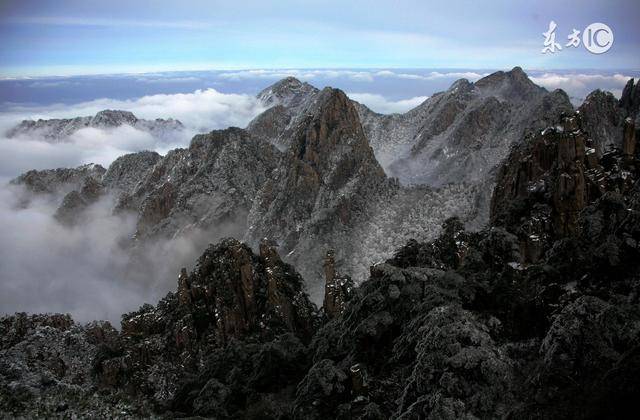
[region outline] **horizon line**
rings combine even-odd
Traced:
[[[329,70],[385,70],[389,69],[400,70],[430,70],[439,71],[448,70],[509,71],[519,66],[526,72],[574,72],[578,71],[621,72],[628,72],[639,73],[640,69],[626,68],[565,67],[551,68],[527,68],[517,65],[510,67],[413,67],[391,66],[363,66],[349,67],[337,66],[317,67],[311,66],[297,67],[293,66],[259,67],[248,66],[244,67],[222,67],[171,69],[154,70],[148,69],[137,71],[118,71],[110,72],[98,71],[94,72],[88,71],[71,72],[67,74],[61,73],[52,73],[48,74],[34,73],[19,75],[13,72],[5,73],[0,68],[0,81],[21,80],[30,80],[52,78],[57,78],[111,76],[129,76],[151,74],[205,72],[262,71]]]

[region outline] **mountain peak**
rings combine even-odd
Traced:
[[[131,125],[135,125],[138,119],[132,112],[120,110],[110,110],[108,109],[100,111],[93,117],[92,117],[90,125],[97,127],[116,127],[125,124]]]
[[[280,105],[288,107],[294,107],[303,103],[310,96],[318,92],[318,89],[306,82],[302,82],[295,77],[289,76],[262,90],[256,97],[267,106]]]
[[[487,92],[510,98],[519,98],[525,100],[530,99],[537,94],[545,92],[545,89],[538,86],[530,80],[528,76],[521,67],[517,66],[509,71],[498,71],[484,77],[476,82],[475,86]]]

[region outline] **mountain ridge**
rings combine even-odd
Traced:
[[[24,120],[9,130],[6,134],[8,138],[27,137],[40,137],[50,142],[62,142],[67,141],[69,137],[79,130],[86,128],[113,129],[125,125],[147,132],[156,137],[162,138],[169,136],[171,132],[179,132],[185,129],[180,120],[158,118],[154,120],[139,119],[130,111],[105,109],[92,116],[63,119],[54,119]]]

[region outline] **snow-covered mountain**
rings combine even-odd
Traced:
[[[246,129],[232,128],[194,137],[188,148],[173,150],[164,157],[148,151],[125,156],[115,161],[104,175],[90,175],[104,186],[104,192],[118,195],[115,211],[134,214],[138,225],[134,236],[136,247],[160,238],[186,237],[194,232],[222,231],[256,246],[264,236],[277,242],[284,259],[296,266],[306,280],[314,298],[320,299],[323,274],[322,262],[327,250],[334,250],[339,269],[359,280],[365,279],[371,264],[388,257],[409,238],[428,241],[437,235],[444,220],[455,215],[469,227],[478,228],[487,224],[496,168],[514,144],[548,126],[554,126],[564,113],[573,112],[570,102],[562,91],[548,92],[532,83],[518,67],[509,72],[497,72],[474,83],[460,79],[447,91],[433,96],[415,109],[403,115],[378,115],[348,98],[342,91],[330,88],[320,90],[289,77],[262,91],[257,97],[270,108],[254,119]],[[626,111],[608,97],[595,94],[583,105],[607,109],[618,118],[599,134],[596,144],[610,143],[622,127]],[[91,201],[81,195],[83,186],[78,187],[61,214],[80,210]],[[91,181],[85,191],[102,191]],[[605,127],[599,119],[590,123],[598,127]],[[38,179],[37,173],[32,173],[29,179]]]

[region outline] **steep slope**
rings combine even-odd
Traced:
[[[322,278],[319,271],[313,275],[311,270],[319,270],[319,264],[326,251],[323,246],[346,249],[351,245],[351,233],[355,227],[367,220],[370,205],[391,185],[377,161],[363,133],[356,110],[343,92],[328,87],[315,96],[304,118],[300,121],[290,139],[291,143],[281,166],[263,188],[251,213],[251,227],[246,237],[253,241],[264,236],[276,240],[281,246],[288,259],[301,268],[303,275],[310,278]]]
[[[70,119],[24,120],[7,132],[7,137],[32,137],[42,138],[50,142],[58,142],[65,141],[73,134],[82,128],[90,128],[111,129],[125,125],[150,133],[153,137],[164,138],[169,138],[185,128],[180,121],[172,119],[162,119],[150,120],[138,119],[132,112],[117,110],[104,110],[99,112],[95,116],[79,117]]]
[[[197,229],[227,229],[235,235],[242,235],[247,225],[246,219],[255,197],[276,167],[280,154],[276,148],[250,135],[237,127],[194,136],[188,149],[175,149],[160,159],[144,173],[134,188],[120,196],[118,209],[138,212],[137,239],[156,237],[173,237]],[[113,172],[111,167],[108,174]]]
[[[255,136],[270,142],[277,146],[281,150],[286,150],[290,145],[293,132],[307,113],[309,108],[313,104],[315,97],[320,91],[306,82],[302,82],[292,77],[288,77],[266,88],[257,95],[257,99],[261,101],[268,109],[253,119],[246,129]]]
[[[373,113],[364,106],[358,107],[366,134],[389,175],[398,177],[403,184],[423,184],[439,186],[452,182],[465,182],[482,183],[492,179],[492,171],[506,156],[510,147],[527,133],[537,131],[553,123],[562,112],[572,112],[573,108],[566,94],[561,91],[548,92],[532,83],[521,68],[517,67],[508,72],[496,72],[472,84],[464,79],[457,81],[445,92],[435,94],[416,108],[404,114],[385,116]]]

